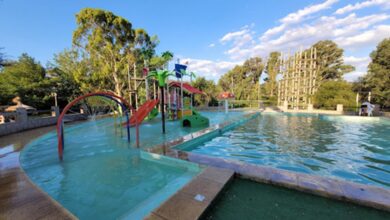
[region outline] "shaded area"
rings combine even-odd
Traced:
[[[320,197],[297,191],[265,184],[262,184],[247,180],[241,179],[234,179],[229,187],[224,191],[211,209],[207,212],[203,218],[208,220],[213,219],[306,219],[386,219],[390,219],[390,213],[352,204]]]

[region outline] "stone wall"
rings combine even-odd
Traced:
[[[17,119],[13,122],[8,122],[0,124],[0,136],[2,136],[30,129],[54,125],[57,123],[57,118],[59,115],[59,111],[58,107],[52,107],[52,116],[42,117],[29,117],[26,110],[23,108],[18,108],[16,113],[0,113],[0,115],[8,116],[13,115]],[[86,115],[82,114],[69,114],[71,115],[66,115],[64,121],[70,121],[85,120],[87,119]]]

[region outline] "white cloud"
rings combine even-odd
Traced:
[[[296,23],[300,22],[306,18],[307,16],[318,12],[322,10],[330,8],[334,3],[338,2],[338,0],[328,0],[324,2],[323,3],[309,6],[297,11],[298,12],[288,14],[288,15],[280,20],[283,23]]]
[[[213,48],[211,47],[215,47],[215,45],[216,44],[212,43],[211,44],[210,43],[208,47]]]
[[[316,13],[329,8],[339,0],[327,0],[324,2],[319,4],[308,6],[304,8],[293,13],[291,13],[279,20],[281,23],[281,25],[269,29],[262,35],[261,40],[266,40],[270,38],[272,36],[276,34],[280,33],[286,29],[289,25],[301,22],[302,21],[308,19],[308,16],[312,14]]]
[[[385,7],[390,7],[390,1],[388,0],[367,0],[369,1],[359,2],[355,4],[350,4],[342,8],[338,9],[335,13],[336,14],[345,14],[345,13],[361,9],[368,7],[381,5]]]
[[[362,76],[366,73],[367,67],[370,61],[370,59],[367,55],[367,57],[359,57],[351,56],[348,56],[344,57],[344,62],[355,67],[355,71],[345,74],[344,77],[347,81],[353,81],[357,80],[360,76]]]
[[[207,79],[217,81],[221,75],[225,73],[237,65],[242,64],[242,62],[216,61],[207,60],[203,59],[197,59],[186,58],[182,59],[183,64],[184,63],[188,62],[188,70],[194,72],[199,76],[205,77]]]
[[[226,49],[224,52],[230,59],[230,61],[225,61],[225,68],[220,68],[224,62],[214,62],[207,60],[196,60],[195,68],[206,74],[211,74],[211,78],[216,79],[219,75],[240,62],[250,57],[257,56],[266,57],[271,51],[294,52],[300,48],[306,48],[321,40],[333,40],[346,51],[345,63],[356,66],[356,71],[345,76],[346,79],[355,79],[365,73],[369,62],[368,54],[381,40],[390,36],[390,14],[386,13],[374,13],[362,15],[358,15],[354,13],[346,13],[364,7],[368,7],[367,4],[357,4],[330,11],[326,14],[322,13],[326,9],[330,8],[338,1],[334,0],[323,1],[323,3],[309,6],[288,15],[279,20],[280,24],[270,28],[261,34],[257,34],[253,24],[244,26],[237,31],[233,31],[226,34],[220,38],[219,42],[223,44]],[[390,0],[384,1],[376,0],[378,1],[366,1],[384,5],[390,4]],[[353,54],[366,54],[366,57],[360,57],[350,56]]]
[[[342,37],[340,38],[335,39],[339,44],[342,47],[354,47],[371,45],[376,44],[382,40],[384,38],[390,37],[390,25],[378,25],[380,26],[375,26],[374,28],[353,36]]]
[[[355,72],[348,73],[344,75],[344,79],[350,82],[356,81],[359,77],[363,76],[367,73],[364,71],[353,71]]]

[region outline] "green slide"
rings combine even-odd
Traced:
[[[201,115],[197,112],[198,111],[193,110],[193,114],[190,116],[184,116],[181,121],[182,126],[185,127],[205,127],[209,126],[209,120],[208,118]]]

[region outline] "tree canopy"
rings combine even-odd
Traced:
[[[97,9],[87,8],[82,10],[76,15],[77,27],[73,34],[73,44],[85,54],[84,57],[88,59],[93,71],[88,75],[94,81],[101,82],[107,90],[113,90],[117,95],[122,96],[124,90],[126,85],[126,78],[130,67],[139,62],[143,62],[143,59],[149,59],[153,56],[156,43],[155,38],[151,38],[144,29],[138,29],[134,30],[131,23],[127,20],[108,11]]]
[[[267,94],[268,95],[271,97],[273,97],[276,92],[277,86],[277,80],[276,82],[277,76],[280,72],[280,57],[281,53],[279,52],[271,52],[267,61],[265,72],[267,74],[267,78],[265,78],[265,82],[266,82],[265,86]]]
[[[49,101],[51,92],[53,92],[53,85],[51,80],[46,77],[46,71],[44,67],[38,62],[33,58],[26,54],[22,54],[17,61],[13,62],[9,65],[4,67],[0,74],[1,74],[0,81],[0,103],[5,104],[12,104],[11,101],[14,97],[19,96],[22,98],[22,102],[28,105],[38,108],[45,108]]]
[[[312,47],[316,48],[317,54],[317,63],[319,70],[320,80],[337,79],[342,79],[342,76],[346,73],[354,71],[354,66],[344,64],[343,57],[343,49],[339,48],[337,44],[332,41],[328,40],[323,40],[325,41],[320,41],[314,44]]]
[[[355,94],[352,90],[352,85],[346,81],[340,80],[337,81],[329,80],[324,82],[323,82],[314,96],[314,106],[318,108],[326,108],[330,107],[334,108],[338,104],[342,104],[347,107],[355,107]]]
[[[195,105],[217,105],[216,95],[217,97],[219,90],[219,89],[213,80],[208,80],[203,77],[198,77],[192,82],[192,86],[204,92],[206,94],[204,95],[198,95],[194,96],[195,101]]]
[[[237,65],[231,70],[225,74],[219,79],[218,84],[223,91],[229,91],[234,93],[236,98],[240,100],[253,100],[258,98],[259,80],[264,68],[264,64],[262,63],[262,59],[259,57],[255,57],[247,60],[241,65]]]
[[[390,107],[390,38],[387,38],[378,44],[376,49],[370,55],[371,61],[368,67],[368,73],[364,76],[356,83],[355,90],[361,94],[365,98],[367,98],[369,92],[371,92],[372,100],[370,100],[374,103],[379,104],[383,107],[388,108]]]

